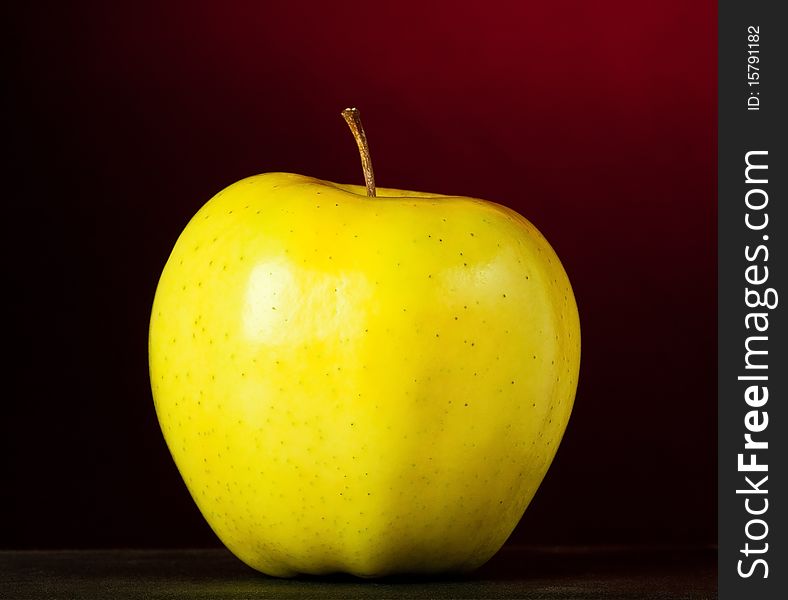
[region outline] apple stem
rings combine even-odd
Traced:
[[[361,158],[362,166],[368,197],[376,197],[376,188],[369,147],[363,126],[361,120],[360,113],[357,108],[345,108],[341,114],[350,128],[358,146]]]

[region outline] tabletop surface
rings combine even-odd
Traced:
[[[346,576],[322,578],[276,579],[257,573],[244,565],[224,549],[176,550],[0,551],[0,598],[23,600],[30,598],[71,598],[92,599],[159,598],[163,599],[342,598],[450,598],[597,599],[697,599],[716,598],[717,553],[715,548],[652,548],[610,547],[550,548],[504,547],[489,563],[474,573],[465,577],[365,581]]]

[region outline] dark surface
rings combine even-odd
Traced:
[[[249,569],[225,550],[169,550],[49,551],[0,552],[0,597],[21,600],[32,598],[325,598],[441,598],[609,599],[695,599],[716,598],[716,550],[712,548],[526,548],[513,546],[505,548],[480,570],[469,576],[453,579],[365,581],[343,576],[319,579],[274,579]]]

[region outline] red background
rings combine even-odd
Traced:
[[[350,104],[362,109],[379,185],[487,198],[515,208],[538,226],[555,247],[573,283],[581,314],[584,350],[575,412],[555,462],[513,538],[523,543],[714,543],[716,531],[716,3],[709,1],[454,2],[177,2],[157,3],[77,2],[35,7],[7,4],[3,10],[10,33],[10,109],[6,114],[12,158],[7,163],[4,219],[12,352],[17,360],[10,374],[9,417],[3,419],[2,545],[9,547],[84,546],[187,546],[217,543],[186,493],[158,430],[147,380],[146,325],[158,275],[179,232],[196,209],[222,187],[253,173],[282,170],[343,182],[362,181],[356,148],[338,111]]]

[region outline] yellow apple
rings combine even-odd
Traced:
[[[369,577],[400,573],[465,571],[483,564],[500,548],[520,519],[550,465],[569,419],[578,379],[580,336],[578,313],[569,280],[552,247],[529,221],[504,206],[476,199],[379,188],[372,198],[363,187],[336,184],[292,174],[272,173],[246,178],[223,190],[200,209],[181,234],[162,273],[153,305],[149,341],[150,374],[156,410],[168,447],[199,509],[223,543],[246,564],[273,576],[343,572]]]

